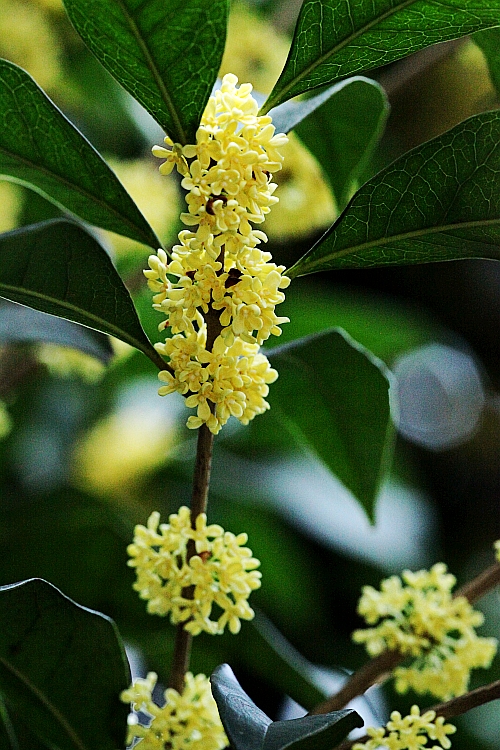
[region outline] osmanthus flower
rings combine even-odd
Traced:
[[[456,732],[456,727],[451,724],[445,724],[445,719],[441,716],[436,717],[435,711],[430,710],[421,715],[419,707],[414,704],[409,715],[402,717],[398,711],[391,712],[390,720],[385,727],[368,729],[367,733],[370,739],[365,742],[360,742],[353,745],[353,750],[377,750],[377,748],[383,748],[387,750],[436,750],[447,749],[451,747],[451,742],[447,736]],[[429,740],[440,743],[431,746],[427,744]]]
[[[227,625],[233,634],[239,633],[242,620],[251,620],[255,614],[248,603],[250,593],[261,586],[261,574],[257,569],[260,564],[246,545],[248,536],[244,533],[235,535],[216,524],[207,525],[205,514],[197,515],[195,529],[191,525],[191,511],[183,505],[177,513],[170,515],[168,524],[160,524],[160,513],[152,513],[146,526],[136,525],[133,543],[127,548],[130,556],[129,566],[136,568],[137,579],[134,586],[141,598],[147,600],[147,611],[152,614],[169,615],[172,624],[184,623],[184,629],[194,635],[204,632],[221,635]],[[190,540],[195,544],[195,554],[189,557],[188,546]],[[213,610],[219,612],[213,620]]]
[[[288,322],[288,318],[275,315],[275,307],[285,299],[283,291],[291,282],[283,273],[286,267],[273,264],[270,253],[261,250],[260,245],[267,240],[266,234],[252,225],[262,223],[277,199],[271,173],[281,170],[282,158],[279,150],[287,141],[287,135],[276,134],[270,116],[258,116],[258,106],[249,83],[238,87],[236,75],[226,74],[221,86],[209,100],[198,130],[195,144],[176,145],[167,137],[164,142],[171,148],[154,147],[153,154],[166,160],[159,169],[165,174],[175,166],[182,176],[182,185],[186,191],[187,210],[180,218],[190,228],[179,232],[179,244],[173,246],[170,259],[162,249],[149,258],[149,269],[144,272],[153,293],[153,307],[166,316],[159,329],[169,328],[173,338],[156,345],[157,350],[169,359],[171,370],[160,372],[160,379],[167,384],[159,389],[160,396],[175,390],[186,396],[185,405],[198,411],[186,423],[193,430],[205,423],[215,435],[232,415],[244,424],[270,407],[265,400],[269,385],[278,376],[258,349],[271,335],[280,335],[282,323]],[[218,330],[215,344],[207,350],[206,315],[215,312]]]
[[[221,750],[229,744],[220,719],[215,701],[212,696],[209,679],[203,674],[194,675],[186,673],[184,690],[181,694],[171,688],[164,691],[165,704],[161,707],[154,702],[152,696],[157,680],[156,673],[149,673],[146,679],[136,679],[131,687],[121,693],[121,700],[126,703],[130,703],[133,711],[129,716],[127,743],[130,747],[140,744],[140,750],[164,750],[168,747],[172,750]],[[139,723],[138,712],[147,716],[148,725]]]
[[[364,643],[369,654],[374,657],[386,650],[394,650],[413,658],[411,665],[398,667],[394,671],[396,689],[403,694],[410,688],[421,694],[428,692],[445,701],[467,691],[471,668],[489,667],[496,652],[497,639],[477,636],[475,629],[483,623],[484,618],[481,612],[474,610],[464,596],[452,597],[451,590],[457,581],[442,562],[428,570],[404,571],[402,577],[394,576],[382,581],[380,591],[366,585],[358,604],[358,611],[372,627],[355,631],[352,638],[355,642]]]

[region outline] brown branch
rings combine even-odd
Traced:
[[[319,714],[342,709],[352,700],[363,693],[374,684],[383,680],[386,674],[390,672],[404,660],[405,656],[395,651],[386,651],[368,662],[359,670],[351,675],[339,692],[322,702],[311,711],[312,714]],[[500,561],[485,570],[469,582],[456,591],[453,596],[465,596],[471,604],[500,584]]]

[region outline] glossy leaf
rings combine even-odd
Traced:
[[[114,336],[142,351],[158,366],[162,367],[163,362],[150,343],[141,326],[129,294],[106,252],[96,239],[76,223],[64,220],[51,220],[0,235],[0,296],[10,300]]]
[[[176,143],[194,143],[196,131],[207,101],[217,77],[224,49],[227,23],[228,0],[159,0],[64,0],[71,21],[89,48],[112,75],[153,117]]]
[[[391,383],[390,375],[383,364],[341,330],[336,329],[305,337],[267,352],[272,365],[279,371],[279,378],[272,386],[268,399],[272,409],[299,442],[315,452],[361,503],[369,517],[373,518],[374,508],[380,484],[389,467],[392,450],[393,436],[389,390]]]
[[[412,150],[370,180],[358,191],[337,221],[323,236],[287,273],[291,277],[332,269],[415,264],[469,258],[500,259],[500,112],[487,112],[469,119],[442,135]]]
[[[497,94],[500,94],[500,57],[499,53],[500,47],[500,27],[495,27],[478,32],[472,36],[472,40],[480,47],[485,57],[492,82],[496,90]]]
[[[34,309],[6,301],[0,300],[0,344],[16,342],[42,342],[56,344],[61,346],[74,348],[99,360],[104,364],[108,364],[114,353],[108,338],[99,332],[74,324],[67,320],[42,313]]]
[[[322,715],[308,716],[293,720],[272,722],[255,704],[243,690],[236,679],[229,665],[223,664],[216,669],[211,676],[212,690],[224,728],[234,750],[284,750],[288,748],[295,750],[327,750],[342,741],[353,728],[362,726],[363,722],[357,713],[349,709]]]
[[[112,171],[92,146],[51,101],[24,70],[5,60],[0,60],[0,175],[38,191],[60,207],[64,208],[89,223],[126,236],[157,249],[161,244],[133,201]]]
[[[455,0],[437,4],[429,0],[305,0],[301,9],[288,59],[276,85],[262,109],[263,113],[295,96],[336,81],[347,76],[388,64],[435,43],[457,38],[498,24],[500,7],[497,2],[459,3]]]
[[[312,115],[298,125],[296,131],[301,139],[318,160],[330,184],[339,208],[343,208],[352,194],[363,171],[366,166],[383,131],[389,111],[389,104],[383,88],[375,81],[362,77],[354,77],[335,85],[333,95]]]
[[[42,741],[59,750],[90,750],[97,747],[103,750],[124,746],[128,708],[119,701],[119,693],[129,685],[130,679],[127,660],[115,625],[109,618],[75,604],[52,585],[38,578],[0,588],[0,688],[9,710],[20,717]]]
[[[298,126],[304,119],[308,117],[326,102],[349,82],[345,81],[330,87],[320,93],[305,99],[289,100],[270,111],[269,114],[272,118],[276,131],[282,133],[287,133]]]

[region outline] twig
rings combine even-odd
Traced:
[[[322,702],[311,711],[312,714],[319,714],[342,709],[352,700],[363,693],[375,683],[383,680],[386,673],[391,671],[403,661],[405,657],[396,651],[386,651],[368,662],[359,670],[353,674],[342,687],[339,692]],[[476,601],[500,584],[500,563],[498,562],[485,570],[469,582],[456,591],[453,596],[465,596],[471,603]]]

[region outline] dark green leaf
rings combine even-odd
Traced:
[[[109,341],[108,337],[98,332],[72,323],[64,319],[52,316],[24,306],[5,301],[0,299],[0,343],[17,342],[46,342],[77,349],[107,364],[113,356],[113,350]]]
[[[96,239],[77,224],[64,220],[51,220],[0,235],[0,296],[10,300],[114,336],[142,351],[158,366],[163,367],[163,362],[150,343],[141,326],[129,294],[106,252]]]
[[[212,690],[224,728],[234,750],[284,750],[289,747],[298,750],[328,750],[343,740],[352,729],[363,724],[361,717],[352,710],[344,710],[323,715],[307,716],[293,720],[272,722],[253,702],[238,683],[229,665],[224,664],[216,668],[211,676]]]
[[[363,720],[355,711],[348,709],[329,713],[324,715],[311,715],[292,720],[273,722],[269,727],[264,741],[263,750],[283,750],[287,748],[291,750],[330,750],[346,738],[350,731],[357,727],[363,726]]]
[[[343,208],[348,201],[383,131],[389,111],[388,100],[381,86],[376,82],[363,77],[354,77],[335,85],[333,95],[310,117],[299,124],[296,131],[303,142],[315,156],[321,165],[334,193],[339,208]]]
[[[341,78],[387,64],[435,43],[457,38],[488,27],[498,25],[500,8],[497,2],[459,3],[455,0],[448,0],[444,3],[435,3],[429,0],[323,0],[305,0],[301,9],[288,59],[277,83],[261,111],[266,112],[285,101],[307,91],[333,83]]]
[[[266,352],[272,364],[278,371],[279,377],[270,390],[269,399],[270,405],[299,442],[312,449],[360,502],[369,517],[373,518],[374,506],[381,481],[388,469],[392,450],[393,429],[391,420],[389,390],[392,380],[384,365],[343,331],[336,329],[306,337]]]
[[[128,686],[130,679],[127,661],[116,626],[105,616],[77,605],[48,583],[38,578],[0,588],[0,688],[9,708],[27,722],[32,730],[51,747],[63,750],[113,750],[124,745],[128,708],[118,700],[120,692]]]
[[[5,702],[0,693],[0,747],[12,750],[20,750],[19,741]]]
[[[469,119],[442,135],[412,150],[370,180],[359,190],[338,220],[323,236],[287,273],[291,277],[332,269],[415,264],[469,258],[500,259],[500,112],[486,112]]]
[[[161,244],[135,204],[111,170],[93,147],[57,108],[25,71],[8,61],[0,60],[0,111],[2,119],[0,130],[0,174],[37,191],[55,203],[90,223],[136,240],[157,249]]]
[[[497,94],[500,94],[500,27],[495,27],[478,32],[472,36],[473,41],[480,47],[485,57],[492,82],[496,90]]]
[[[130,0],[64,0],[67,11],[74,26],[90,49],[113,76],[148,111],[176,143],[194,143],[196,131],[219,70],[225,43],[228,6],[228,0]]]
[[[268,727],[272,723],[268,716],[258,708],[241,687],[228,664],[223,664],[216,668],[210,677],[213,696],[216,701],[223,726],[234,750],[261,750]]]

